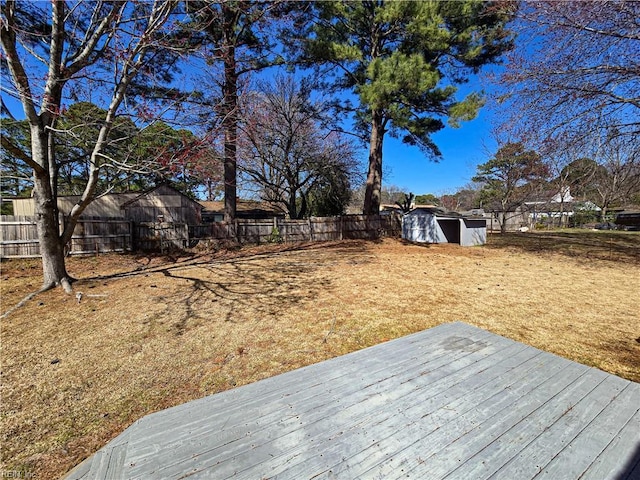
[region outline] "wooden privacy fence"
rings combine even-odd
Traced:
[[[278,218],[260,220],[250,219],[238,219],[232,222],[220,222],[189,227],[189,235],[191,240],[203,239],[224,240],[236,240],[241,243],[264,243],[314,241],[326,241],[348,239],[375,239],[385,236],[398,236],[401,228],[401,221],[399,215],[377,215],[373,216],[359,215],[349,215],[340,217],[314,217],[302,220],[293,220]]]
[[[2,215],[0,218],[0,258],[17,258],[40,257],[40,252],[35,221],[33,217],[19,216],[10,216]]]
[[[70,242],[67,246],[68,255],[93,254],[111,252],[121,252],[133,250],[132,235],[132,222],[127,220],[84,218],[77,223]],[[0,216],[0,258],[20,258],[39,257],[40,253],[35,218],[23,216]],[[60,232],[64,227],[64,219],[60,224]]]
[[[253,244],[282,242],[325,241],[348,239],[375,239],[385,236],[399,236],[402,221],[398,215],[371,216],[359,215],[349,215],[340,217],[321,217],[302,220],[290,220],[279,218],[262,220],[250,219],[238,219],[234,221],[191,226],[181,223],[134,222],[122,219],[100,219],[96,218],[82,219],[77,224],[68,248],[68,254],[72,255],[143,250],[163,252],[170,249],[194,247],[201,239],[227,240]],[[17,216],[1,216],[0,221],[0,258],[23,258],[40,256],[35,219],[31,217]],[[60,231],[65,226],[61,222]]]
[[[183,249],[189,247],[189,228],[187,224],[162,222],[158,223],[152,222],[141,222],[134,224],[134,229],[133,242],[135,250],[154,251],[158,251],[162,252],[176,248]]]

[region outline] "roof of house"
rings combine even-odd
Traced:
[[[247,200],[237,199],[236,206],[236,218],[267,219],[277,217],[285,217],[285,213],[281,210],[269,203],[251,200]],[[203,216],[213,216],[224,215],[224,201],[199,201],[203,208],[202,212]]]
[[[272,205],[266,202],[238,199],[236,203],[236,208],[237,212],[245,212],[262,211],[277,214],[283,214],[283,212]],[[205,213],[224,213],[225,201],[198,201],[203,208]]]

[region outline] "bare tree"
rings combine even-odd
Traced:
[[[557,203],[559,210],[559,226],[564,227],[567,219],[564,214],[567,202],[576,198],[578,194],[584,192],[586,186],[592,179],[596,171],[593,167],[596,162],[588,162],[584,160],[588,150],[584,144],[578,145],[571,143],[561,135],[554,139],[547,139],[541,146],[541,153],[547,166],[550,179],[548,196],[543,201],[550,203]]]
[[[589,188],[593,193],[595,202],[601,209],[601,220],[604,221],[611,206],[623,206],[640,193],[640,140],[637,136],[632,138],[625,136],[619,136],[616,129],[609,131],[596,150],[597,165],[594,169],[594,173],[589,182]]]
[[[637,136],[621,135],[615,126],[610,128],[599,128],[595,125],[590,131],[584,134],[582,142],[577,144],[562,138],[550,139],[543,144],[545,161],[550,173],[551,183],[560,198],[560,212],[564,210],[564,198],[570,195],[591,202],[601,208],[601,219],[604,221],[610,206],[622,206],[633,201],[634,197],[640,193],[640,142]]]
[[[20,158],[33,170],[35,210],[43,268],[43,289],[59,285],[70,291],[70,278],[66,270],[64,248],[69,241],[80,215],[94,198],[101,170],[105,162],[119,162],[105,155],[105,148],[118,111],[129,93],[133,101],[134,86],[153,87],[158,81],[167,79],[168,71],[176,63],[172,53],[181,48],[181,42],[172,35],[168,26],[177,5],[175,1],[132,2],[82,1],[67,2],[56,0],[46,3],[6,0],[2,5],[0,36],[3,52],[3,66],[9,74],[9,81],[2,86],[2,92],[19,100],[30,128],[30,153]],[[63,232],[59,232],[59,213],[57,203],[57,183],[60,165],[56,157],[57,125],[60,114],[68,98],[89,87],[100,92],[106,106],[90,152],[88,176],[80,199],[67,214],[68,218]],[[3,148],[14,151],[8,139],[2,136]],[[141,114],[145,105],[138,105]]]
[[[481,185],[471,182],[454,192],[440,195],[440,205],[444,208],[451,211],[457,211],[470,210],[482,205],[480,203],[480,197]]]
[[[521,2],[517,20],[512,27],[519,33],[518,48],[509,55],[506,70],[499,80],[504,87],[501,99],[511,99],[513,106],[508,123],[519,123],[531,137],[550,138],[580,147],[595,129],[614,127],[623,136],[635,136],[640,132],[640,102],[638,53],[640,49],[640,2],[632,0],[594,0],[586,2],[537,1]]]
[[[279,207],[292,218],[304,218],[310,211],[313,189],[320,184],[349,190],[349,183],[332,181],[338,175],[342,178],[350,178],[357,164],[353,147],[343,136],[335,132],[329,132],[321,128],[323,105],[319,102],[312,102],[309,97],[310,92],[290,77],[277,76],[273,84],[261,81],[259,91],[247,98],[243,110],[241,129],[242,160],[240,170],[259,190],[261,198]]]

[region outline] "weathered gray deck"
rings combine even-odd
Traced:
[[[640,479],[640,385],[461,323],[449,324],[159,412],[142,418],[67,476],[72,479],[181,478],[374,479],[410,478],[419,479],[560,479],[567,480]]]

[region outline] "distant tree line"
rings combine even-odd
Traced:
[[[560,214],[572,207],[574,214],[590,215],[590,221],[606,221],[610,208],[625,208],[640,209],[640,150],[638,139],[618,137],[605,142],[592,151],[590,157],[575,155],[568,158],[560,158],[554,155],[547,156],[530,149],[522,142],[504,142],[488,161],[479,165],[471,183],[451,194],[416,196],[416,203],[423,203],[423,198],[450,211],[463,211],[478,209],[501,213],[501,230],[505,229],[508,216],[528,202],[540,203],[542,208],[552,203]]]
[[[496,210],[512,209],[540,190],[553,191],[561,195],[569,191],[574,198],[595,204],[600,210],[600,219],[605,220],[610,207],[640,206],[640,105],[637,54],[640,48],[640,2],[629,0],[580,2],[536,1],[521,3],[510,26],[518,35],[517,47],[507,54],[506,68],[497,80],[500,120],[495,131],[497,149],[488,161],[479,167],[475,179],[480,183],[482,200]]]

